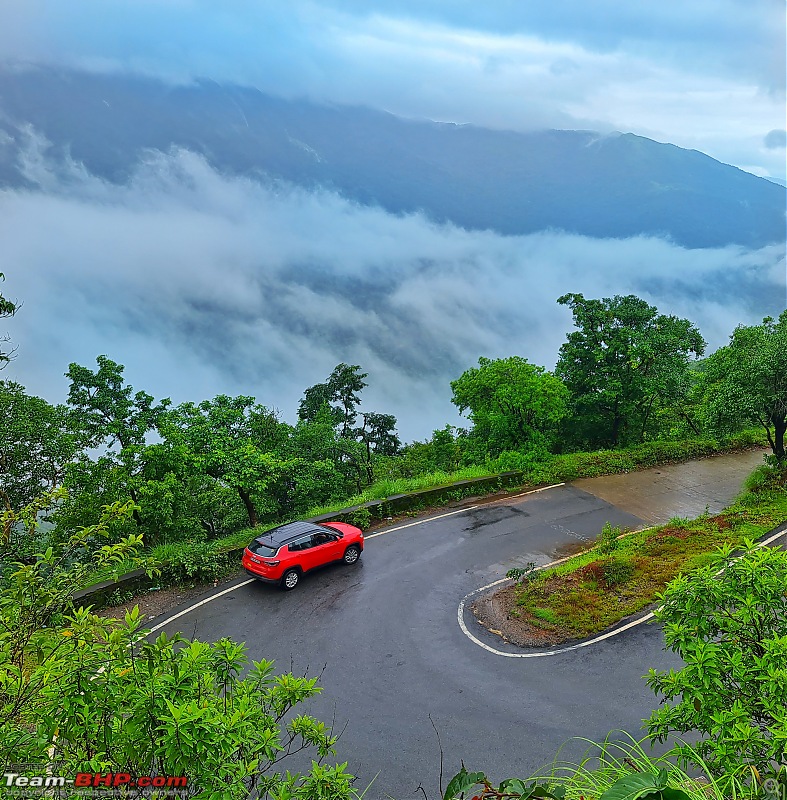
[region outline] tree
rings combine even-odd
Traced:
[[[340,428],[341,436],[345,438],[353,438],[353,429],[357,416],[357,407],[360,402],[359,394],[367,385],[364,380],[368,374],[360,372],[360,366],[341,363],[336,366],[326,382],[322,384],[317,384],[305,390],[304,396],[299,405],[298,414],[300,419],[309,421],[314,419],[323,405],[327,403],[335,420],[334,424]]]
[[[101,354],[96,360],[99,368],[95,371],[72,362],[65,376],[70,379],[68,402],[81,430],[85,431],[90,445],[95,448],[103,446],[106,451],[96,463],[83,459],[83,476],[92,472],[99,482],[103,473],[111,470],[123,485],[122,474],[127,475],[126,488],[135,505],[134,520],[140,526],[144,526],[133,479],[142,469],[142,457],[148,433],[156,429],[162,414],[170,403],[168,398],[156,404],[152,396],[141,391],[135,393],[132,386],[124,382],[123,373],[124,367]]]
[[[703,739],[696,745],[679,748],[689,761],[697,753],[716,775],[727,775],[754,767],[764,775],[773,764],[784,764],[787,759],[787,683],[784,672],[787,661],[787,553],[777,548],[757,547],[748,541],[744,555],[736,559],[728,548],[713,563],[669,583],[663,595],[662,604],[654,613],[663,625],[666,647],[679,655],[685,666],[662,673],[652,669],[647,678],[649,686],[664,699],[647,723],[651,738],[663,742],[670,734],[698,731]]]
[[[122,448],[144,445],[148,433],[156,428],[161,415],[170,403],[169,398],[156,405],[153,397],[144,392],[134,392],[132,387],[124,382],[123,375],[124,367],[101,354],[97,359],[98,369],[94,371],[74,363],[70,364],[66,375],[71,381],[68,398],[68,402],[81,422],[81,426],[91,437],[93,446],[105,445],[109,449],[116,445]]]
[[[291,465],[284,451],[290,428],[279,421],[275,413],[255,403],[254,398],[245,396],[232,397],[220,395],[213,399],[199,404],[185,403],[168,412],[160,424],[162,434],[169,445],[179,449],[194,471],[208,476],[221,485],[229,487],[236,491],[246,511],[249,525],[255,528],[263,515],[274,515],[278,509],[273,500],[274,488]]]
[[[18,307],[17,305],[0,294],[0,318],[8,318],[14,316]],[[13,357],[13,350],[7,351],[0,349],[0,369],[3,369]],[[0,340],[3,343],[10,341],[10,337],[4,335]],[[3,273],[0,273],[0,281],[4,281],[5,277]]]
[[[531,364],[523,357],[513,356],[508,358],[492,360],[483,357],[479,359],[479,366],[466,371],[456,380],[451,382],[452,401],[462,413],[468,412],[473,424],[472,435],[484,443],[486,455],[496,455],[507,450],[522,450],[547,446],[552,435],[567,409],[568,393],[561,381],[542,367]]]
[[[757,326],[738,326],[730,337],[730,343],[709,356],[704,363],[707,417],[711,427],[723,431],[736,430],[744,423],[759,425],[765,429],[773,454],[779,463],[785,463],[785,433],[787,429],[787,310],[776,321],[769,317]]]
[[[374,455],[395,455],[402,445],[395,431],[396,418],[391,415],[369,412],[361,413],[362,425],[356,425],[359,413],[360,393],[367,385],[365,381],[367,374],[362,372],[359,365],[348,365],[343,363],[336,366],[326,382],[306,389],[298,410],[299,419],[304,422],[314,422],[327,411],[340,437],[347,442],[339,454],[340,469],[350,466],[355,474],[356,488],[359,493],[365,483],[372,483],[374,479]]]
[[[555,374],[564,381],[570,393],[573,408],[571,434],[579,444],[617,446],[633,441],[643,441],[658,406],[680,406],[691,385],[689,369],[692,356],[703,355],[705,343],[697,328],[688,320],[659,314],[657,309],[634,295],[600,299],[587,299],[581,294],[566,294],[556,301],[571,308],[577,330],[571,333],[561,348]]]
[[[74,605],[71,597],[95,569],[119,564],[137,552],[142,542],[139,535],[99,549],[90,564],[81,564],[74,554],[107,533],[110,524],[131,514],[131,503],[108,507],[98,525],[78,530],[61,549],[49,549],[31,564],[18,564],[0,593],[0,763],[4,771],[25,774],[17,764],[45,765],[54,776],[96,771],[116,773],[129,782],[140,776],[186,776],[186,795],[203,800],[240,800],[247,797],[340,800],[356,796],[344,765],[331,766],[320,763],[332,752],[336,738],[330,729],[310,715],[295,712],[299,704],[320,692],[315,679],[286,674],[275,677],[271,661],[248,662],[244,645],[224,639],[212,644],[163,635],[150,641],[137,607],[121,620],[102,618]],[[283,773],[281,765],[291,753],[312,751],[318,759],[305,774]],[[13,514],[14,523],[37,526],[35,507]],[[40,765],[33,774],[42,779]]]
[[[5,509],[20,508],[30,503],[43,492],[60,486],[64,478],[65,469],[83,444],[81,433],[77,430],[69,410],[63,406],[52,406],[43,399],[26,394],[24,387],[14,382],[0,381],[0,499]],[[7,542],[10,531],[6,529],[1,536]]]
[[[393,415],[370,412],[361,414],[362,425],[355,429],[355,436],[363,445],[365,449],[365,465],[367,473],[367,482],[371,484],[374,480],[373,457],[377,455],[384,456],[394,456],[400,451],[401,443],[395,432],[396,419]]]

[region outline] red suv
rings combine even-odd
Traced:
[[[255,578],[272,583],[279,583],[284,590],[294,590],[305,572],[332,562],[343,561],[347,564],[356,564],[364,547],[363,531],[350,524],[338,522],[325,523],[293,522],[270,530],[253,540],[243,553],[242,564],[246,571]]]

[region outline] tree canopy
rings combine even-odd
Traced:
[[[14,316],[18,308],[16,304],[0,294],[0,319]],[[6,350],[0,347],[0,369],[3,369],[11,359],[13,355],[13,350]],[[0,344],[9,342],[11,337],[5,336],[0,336]],[[5,280],[4,274],[0,272],[0,282]]]
[[[705,342],[697,328],[689,320],[659,314],[657,309],[634,295],[588,300],[581,294],[565,294],[557,302],[571,309],[577,330],[570,333],[561,347],[555,373],[562,378],[572,397],[571,436],[581,444],[615,446],[644,440],[658,405],[679,405],[684,401],[691,384],[689,368],[692,358],[704,354]]]
[[[468,412],[473,424],[473,434],[484,442],[489,452],[495,455],[506,450],[521,450],[547,446],[557,426],[567,411],[568,393],[561,380],[541,367],[531,364],[523,357],[513,356],[508,358],[492,360],[481,357],[478,366],[468,370],[450,384],[453,394],[452,401],[462,413]]]
[[[705,381],[707,418],[713,427],[723,430],[733,430],[740,426],[741,421],[761,426],[765,429],[773,453],[779,462],[785,462],[785,433],[787,429],[787,311],[783,311],[778,320],[769,317],[764,319],[762,325],[737,327],[731,336],[730,343],[709,356],[703,364]]]

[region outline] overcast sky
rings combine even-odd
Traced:
[[[134,70],[185,82],[196,76],[251,84],[269,92],[380,107],[398,114],[516,129],[555,127],[629,131],[704,152],[757,174],[785,178],[785,4],[783,0],[526,0],[502,0],[486,4],[471,0],[409,0],[329,2],[226,0],[3,0],[0,4],[0,56],[4,61],[62,63],[102,70]]]
[[[360,364],[369,374],[366,408],[397,414],[404,439],[411,440],[457,420],[448,382],[483,357],[524,356],[551,369],[571,324],[570,314],[554,300],[568,291],[599,297],[632,292],[699,325],[712,348],[724,344],[736,323],[755,323],[778,310],[785,297],[784,248],[688,250],[656,238],[597,240],[556,232],[514,237],[435,224],[419,214],[398,216],[358,205],[330,192],[281,187],[275,192],[254,180],[218,174],[194,153],[174,152],[148,158],[126,185],[109,184],[73,163],[69,175],[47,161],[45,144],[31,131],[25,160],[32,189],[0,189],[3,294],[25,302],[16,318],[4,322],[19,348],[18,357],[0,377],[15,379],[52,401],[64,401],[67,363],[92,364],[100,352],[126,365],[130,383],[155,395],[197,401],[220,393],[251,394],[292,421],[302,389],[325,378],[339,361]],[[758,174],[785,177],[785,33],[783,0],[513,0],[488,4],[443,0],[337,3],[156,0],[0,0],[0,62],[59,64],[96,70],[141,72],[181,83],[199,76],[254,85],[266,92],[382,108],[403,115],[523,130],[550,127],[629,131],[698,150]]]

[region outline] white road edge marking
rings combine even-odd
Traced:
[[[148,634],[149,635],[155,632],[171,622],[200,607],[243,586],[253,583],[257,579],[251,578],[242,582],[220,592],[212,595],[202,600],[171,616],[149,629]]]
[[[465,596],[459,604],[458,613],[458,623],[463,633],[474,643],[485,650],[495,655],[510,658],[532,658],[553,656],[587,647],[610,638],[654,618],[654,613],[650,612],[644,616],[627,624],[589,640],[574,645],[547,651],[541,651],[522,653],[513,653],[498,650],[481,641],[470,632],[464,620],[464,611],[466,602],[472,597],[493,587],[511,581],[507,578],[502,578],[476,590]],[[760,547],[767,546],[778,539],[787,535],[786,529],[756,544]],[[537,567],[539,571],[567,561],[571,556]]]
[[[165,619],[148,630],[148,636],[164,627],[171,622],[216,599],[249,584],[254,583],[256,579],[251,578],[210,596]],[[367,540],[392,532],[468,511],[480,507],[475,505],[451,512],[389,529],[364,537]],[[513,497],[519,497],[564,485],[563,483],[557,484],[529,491]]]

